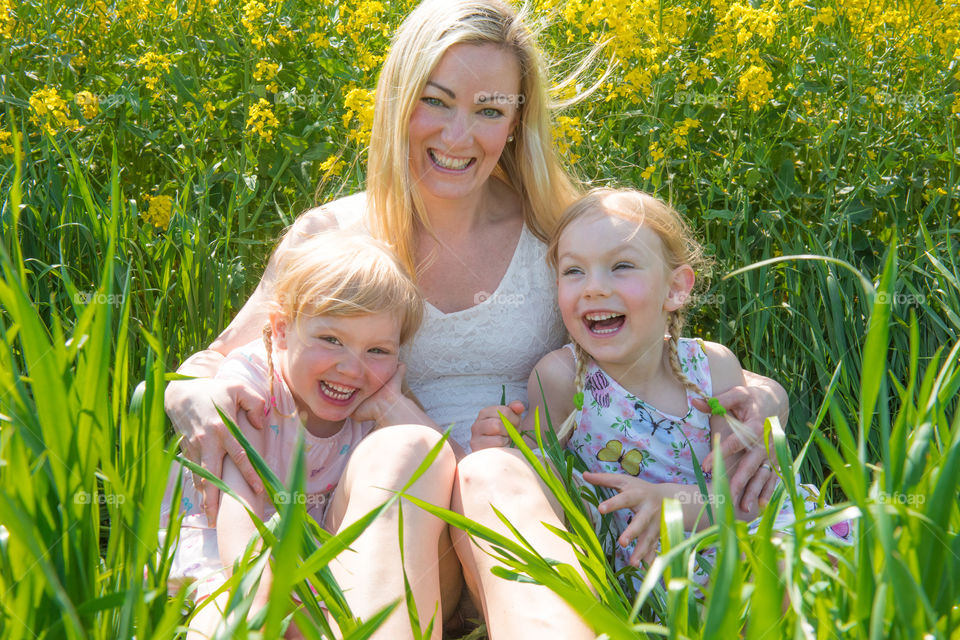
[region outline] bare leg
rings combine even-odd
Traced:
[[[513,536],[495,514],[491,505],[495,506],[542,555],[578,567],[577,561],[570,546],[542,525],[544,521],[562,529],[563,521],[558,515],[559,507],[548,497],[549,493],[534,472],[516,450],[491,448],[473,453],[460,461],[452,497],[452,509],[508,537]],[[465,581],[483,610],[491,640],[521,638],[525,640],[562,638],[566,640],[595,638],[596,634],[584,622],[561,598],[545,587],[500,579],[490,572],[496,561],[472,542],[462,531],[452,531],[454,542],[463,567]]]
[[[337,530],[357,520],[402,488],[440,437],[435,430],[419,425],[403,425],[378,430],[363,440],[354,452],[334,496],[327,519],[328,529]],[[400,599],[401,603],[373,637],[392,640],[412,637],[408,615],[403,599],[404,587],[398,539],[398,507],[394,505],[374,521],[354,543],[331,564],[331,569],[356,615],[366,620],[390,602]],[[403,508],[405,567],[422,626],[437,612],[432,638],[440,640],[442,627],[441,612],[437,609],[441,592],[438,550],[445,523],[406,502]],[[407,492],[434,505],[446,507],[449,503],[456,462],[452,450],[445,446],[431,466]]]

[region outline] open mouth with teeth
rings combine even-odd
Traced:
[[[598,336],[605,336],[613,334],[619,331],[625,322],[625,315],[612,312],[592,312],[584,315],[583,319],[584,323],[591,334]]]
[[[434,149],[428,149],[428,155],[435,166],[446,171],[463,171],[475,164],[476,158],[469,158],[465,159],[452,157],[444,154]]]
[[[359,389],[357,388],[328,382],[321,380],[319,386],[321,393],[330,401],[336,404],[348,404]]]

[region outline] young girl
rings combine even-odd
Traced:
[[[245,429],[248,439],[280,479],[286,480],[299,432],[305,431],[306,495],[302,497],[311,515],[323,526],[328,505],[352,450],[377,422],[389,422],[381,409],[393,403],[378,401],[378,395],[399,394],[398,350],[418,329],[423,305],[409,274],[382,244],[364,235],[330,232],[318,235],[284,254],[274,283],[269,322],[261,339],[230,352],[216,377],[248,384],[268,399],[268,429]],[[185,514],[170,576],[171,590],[186,582],[196,582],[194,596],[198,603],[222,586],[235,559],[241,556],[256,530],[244,507],[227,495],[222,499],[215,529],[208,526],[198,493],[184,470],[180,513]],[[263,494],[253,494],[229,457],[223,467],[222,480],[247,502],[255,514],[264,521],[276,511]],[[213,606],[206,606],[193,620],[192,628],[206,638],[222,618],[226,595]],[[180,470],[173,470],[160,526],[165,530],[171,510],[170,495]],[[255,609],[264,605],[271,580],[267,568],[256,597]]]
[[[684,310],[695,285],[695,270],[707,266],[702,250],[677,211],[648,194],[632,190],[596,189],[565,210],[550,244],[548,258],[558,275],[558,301],[563,320],[573,343],[546,355],[532,372],[527,386],[531,408],[545,404],[554,419],[570,416],[558,433],[561,443],[581,457],[589,471],[582,475],[587,482],[615,490],[617,494],[599,504],[600,513],[611,513],[618,538],[617,567],[651,561],[656,551],[660,527],[659,511],[664,497],[675,497],[683,504],[686,529],[707,524],[701,514],[704,499],[697,488],[693,454],[702,463],[710,453],[712,436],[731,432],[727,420],[701,412],[691,400],[711,397],[745,382],[737,357],[723,345],[680,337]],[[493,433],[485,422],[499,419],[498,412],[517,424],[520,406],[483,409],[474,425],[474,434]],[[737,518],[752,520],[757,513],[736,510]],[[532,428],[533,410],[523,419],[524,428]],[[733,470],[740,456],[732,456],[724,462]]]

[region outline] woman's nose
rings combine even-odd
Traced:
[[[458,146],[462,146],[469,138],[471,133],[470,128],[470,124],[466,113],[460,110],[453,110],[445,124],[441,136],[441,140],[446,147],[450,149],[454,149]]]

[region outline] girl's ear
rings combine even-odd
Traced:
[[[673,270],[668,279],[669,290],[663,306],[665,311],[672,312],[677,310],[683,307],[689,297],[695,282],[695,275],[691,265],[684,264]]]
[[[272,342],[275,347],[279,349],[287,349],[286,338],[287,323],[280,313],[276,312],[270,312],[270,321],[272,337]]]

